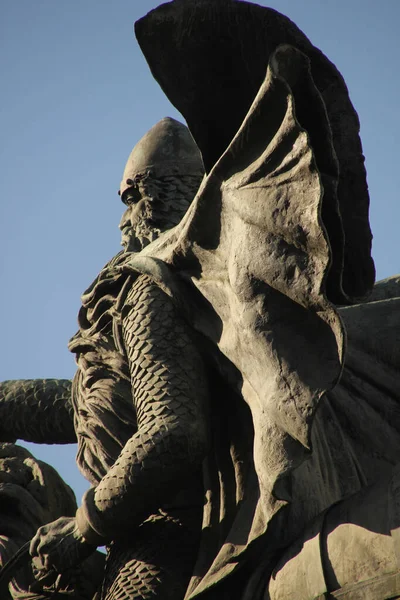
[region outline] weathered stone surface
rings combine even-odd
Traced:
[[[289,20],[274,11],[236,0],[175,0],[151,12],[136,25],[137,36],[156,79],[188,121],[194,140],[184,126],[167,117],[153,128],[134,149],[124,173],[120,190],[126,209],[120,224],[124,249],[108,263],[82,297],[78,332],[69,343],[78,363],[74,382],[6,382],[1,389],[3,408],[12,407],[9,429],[4,436],[46,441],[53,433],[47,423],[54,419],[63,442],[78,438],[78,466],[92,484],[75,516],[66,511],[59,519],[39,528],[30,546],[38,582],[49,582],[51,567],[60,573],[91,560],[98,545],[107,544],[109,553],[99,600],[129,598],[267,600],[376,597],[397,593],[398,459],[400,451],[399,342],[399,278],[378,284],[369,301],[358,303],[372,286],[374,271],[370,251],[367,190],[356,115],[339,72]],[[30,410],[37,411],[36,420],[29,421]]]
[[[183,115],[202,153],[206,170],[210,170],[226,149],[241,125],[264,79],[270,57],[280,44],[292,45],[309,57],[312,78],[316,89],[312,94],[304,85],[305,80],[301,79],[291,88],[296,101],[297,118],[309,134],[324,186],[332,186],[336,177],[337,203],[323,203],[323,216],[333,250],[333,266],[329,291],[333,300],[346,303],[353,297],[361,298],[367,294],[374,282],[374,266],[370,257],[371,239],[368,218],[369,199],[359,132],[358,116],[351,103],[346,86],[338,70],[308,39],[291,20],[274,10],[243,1],[229,0],[218,2],[211,0],[196,0],[192,2],[175,1],[164,4],[136,23],[136,35],[154,76],[171,101]],[[338,163],[328,157],[327,147],[330,143],[331,138]],[[321,118],[326,110],[330,127],[321,126]],[[318,107],[318,94],[323,98],[324,109]]]
[[[73,493],[52,467],[34,458],[25,448],[9,443],[0,443],[0,562],[2,566],[12,558],[20,547],[34,536],[38,528],[63,516],[74,516],[76,509],[76,501]],[[100,582],[99,569],[103,568],[104,557],[97,552],[90,560],[83,563],[62,587],[67,593],[64,597],[72,595],[78,600],[91,600]],[[34,595],[30,588],[35,582],[34,572],[28,561],[24,566],[13,573],[9,591],[2,584],[0,591],[2,600],[21,598],[44,600],[49,597],[49,593],[41,592],[39,587]]]
[[[374,485],[338,503],[320,515],[281,559],[272,573],[265,600],[291,600],[295,591],[297,600],[304,600],[333,597],[340,598],[375,600],[400,596],[399,563],[399,538],[400,524],[399,501],[399,470],[397,466],[391,473],[383,477]]]

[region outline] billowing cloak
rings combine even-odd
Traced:
[[[128,268],[150,274],[177,303],[195,330],[199,331],[223,385],[214,389],[210,410],[214,446],[207,476],[207,498],[203,526],[205,535],[187,598],[209,593],[216,584],[244,563],[252,548],[267,544],[270,554],[296,536],[304,524],[333,500],[325,497],[310,509],[297,510],[297,523],[287,532],[272,525],[290,503],[292,475],[311,454],[311,425],[321,396],[336,385],[341,373],[345,336],[340,318],[331,300],[351,301],[344,285],[344,244],[338,188],[340,172],[326,107],[313,79],[308,56],[288,43],[276,47],[269,55],[267,73],[250,107],[246,106],[241,125],[231,139],[226,131],[218,138],[229,142],[212,167],[212,144],[204,136],[214,133],[201,126],[201,113],[197,115],[198,141],[208,173],[182,224],[129,260]],[[369,228],[357,253],[365,258],[360,268],[368,275],[359,277],[356,296],[363,296],[372,284],[373,268],[369,255],[370,241]],[[207,2],[174,2],[162,7],[161,25],[175,23],[164,16],[169,9],[192,11],[194,28]],[[138,38],[156,76],[159,69],[147,44],[146,31],[160,16],[151,14],[136,26]],[[307,118],[300,120],[296,109],[306,109],[313,135],[303,126]],[[190,28],[180,31],[180,52],[185,52],[183,38],[194,33]],[[243,442],[250,435],[250,453]],[[354,209],[366,206],[359,198]],[[227,0],[226,5],[248,5]]]

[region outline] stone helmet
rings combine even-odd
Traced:
[[[157,178],[174,175],[204,175],[204,167],[200,152],[187,127],[181,123],[169,117],[165,117],[150,129],[135,146],[130,155],[124,170],[119,192],[122,199],[125,192],[138,180],[149,175]]]

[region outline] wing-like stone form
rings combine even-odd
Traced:
[[[185,117],[192,134],[202,153],[206,171],[210,170],[226,149],[241,125],[264,79],[270,57],[280,44],[289,44],[305,53],[310,60],[312,79],[323,100],[323,107],[316,110],[316,104],[308,92],[300,87],[306,81],[302,78],[292,89],[296,102],[297,120],[308,132],[320,173],[324,181],[324,186],[337,185],[337,200],[330,204],[324,203],[323,216],[332,250],[332,262],[327,289],[332,301],[346,304],[367,295],[372,287],[375,273],[370,253],[372,239],[368,218],[369,198],[361,144],[359,136],[359,120],[350,100],[344,80],[337,69],[308,39],[291,20],[274,10],[243,1],[231,0],[198,0],[190,1],[176,0],[162,5],[137,22],[135,28],[137,38],[154,76],[170,100]],[[324,149],[331,143],[327,138],[331,137],[337,158],[339,173]],[[328,115],[328,137],[326,127],[321,127],[323,115],[317,113],[322,110]]]
[[[340,375],[343,355],[343,333],[340,318],[325,294],[326,278],[330,263],[330,248],[321,217],[322,202],[332,200],[336,186],[328,186],[324,190],[309,135],[298,123],[292,89],[294,84],[313,89],[306,55],[287,44],[278,48],[271,58],[266,77],[238,133],[203,183],[183,222],[174,230],[132,259],[131,267],[150,274],[164,287],[169,285],[158,258],[170,265],[176,278],[185,287],[181,294],[171,286],[171,294],[187,311],[187,318],[211,343],[211,347],[219,350],[219,368],[225,380],[235,386],[250,407],[254,429],[254,462],[257,478],[249,490],[240,492],[246,499],[258,493],[258,498],[246,512],[240,508],[235,523],[219,553],[194,595],[223,578],[237,566],[240,554],[254,540],[266,533],[272,518],[283,505],[291,500],[290,475],[309,455],[311,425],[318,402],[323,393],[335,386]],[[243,542],[237,544],[238,531]]]

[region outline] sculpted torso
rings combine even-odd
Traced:
[[[77,372],[72,382],[6,382],[2,387],[3,396],[10,399],[8,407],[9,423],[21,410],[21,402],[41,412],[41,429],[35,432],[35,424],[24,427],[26,419],[17,419],[12,437],[29,437],[27,430],[31,428],[33,441],[48,441],[57,421],[57,410],[60,403],[68,418],[62,427],[66,438],[76,437],[78,444],[77,462],[80,469],[93,486],[85,496],[76,518],[65,518],[41,529],[30,545],[37,577],[45,586],[52,582],[49,573],[55,566],[59,569],[89,557],[97,546],[111,543],[102,588],[102,598],[153,596],[157,594],[170,598],[183,597],[193,569],[201,528],[203,497],[201,465],[208,448],[207,397],[207,378],[202,358],[189,327],[173,302],[148,275],[133,270],[121,272],[121,267],[128,262],[132,248],[138,251],[162,231],[178,222],[194,195],[201,177],[198,151],[184,127],[171,119],[164,119],[152,136],[157,140],[164,135],[183,140],[185,150],[192,144],[196,172],[184,176],[163,174],[160,178],[148,176],[145,165],[138,165],[134,155],[128,164],[129,174],[124,176],[121,194],[127,208],[120,224],[126,249],[108,263],[85,294],[79,316],[79,330],[70,342],[70,350],[76,354]],[[159,147],[150,139],[144,142],[150,146],[150,157]],[[57,538],[60,534],[66,540],[63,551],[58,549]],[[129,177],[132,168],[142,172],[135,181]],[[169,203],[168,212],[163,215],[163,204]],[[74,433],[69,429],[73,417]],[[89,585],[88,598],[94,593]]]
[[[96,322],[86,321],[91,333],[97,340],[94,348],[88,348],[88,339],[71,342],[77,354],[78,370],[73,382],[72,393],[78,442],[78,466],[96,488],[94,502],[105,538],[114,539],[112,555],[109,564],[115,574],[115,561],[119,559],[125,568],[127,550],[125,545],[129,539],[130,571],[135,572],[135,561],[146,564],[146,557],[133,532],[142,521],[153,524],[156,536],[163,536],[163,526],[168,527],[171,547],[168,554],[164,545],[158,561],[159,569],[142,568],[141,575],[153,593],[166,584],[177,593],[183,594],[195,560],[196,544],[201,527],[202,492],[201,463],[207,447],[207,423],[205,415],[207,399],[206,378],[201,356],[191,340],[190,332],[171,301],[146,275],[124,277],[122,293],[125,297],[120,315],[116,309],[107,322],[100,310],[96,314]],[[184,562],[176,549],[176,536],[186,538],[181,543],[186,549]],[[125,540],[120,549],[117,539],[120,537]],[[168,563],[163,572],[163,561]],[[115,580],[112,588],[116,594]]]

